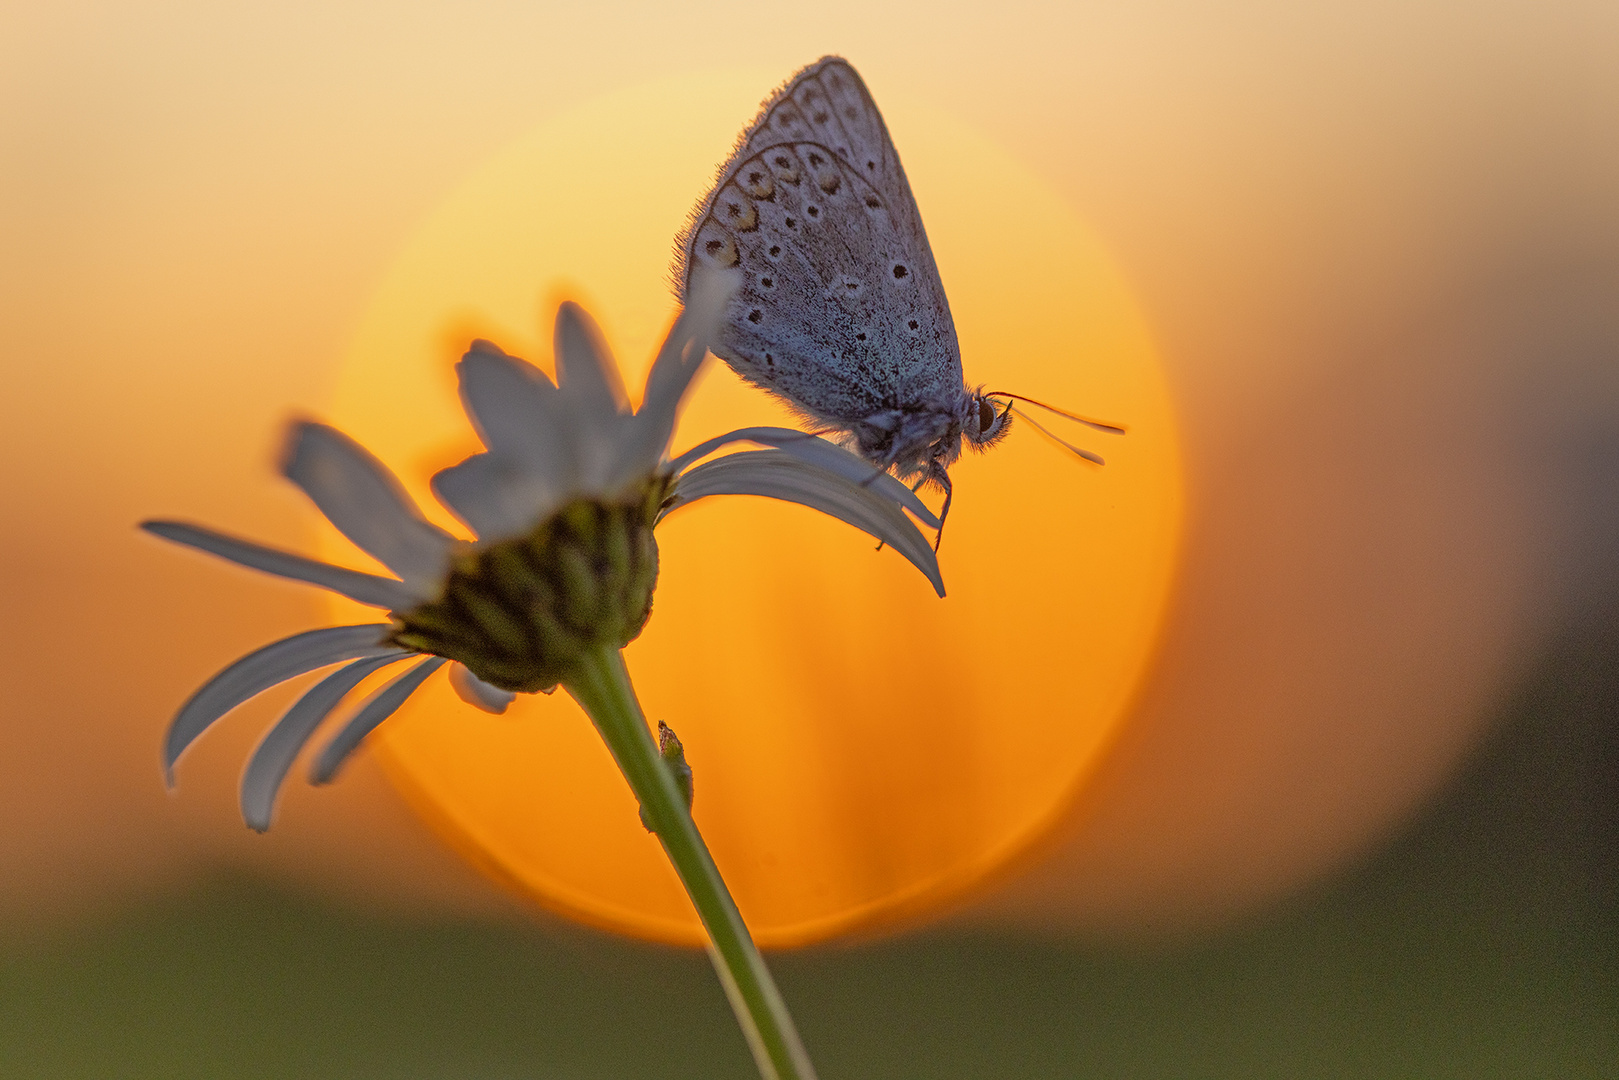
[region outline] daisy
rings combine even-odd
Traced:
[[[292,424],[281,469],[346,537],[392,572],[392,577],[336,566],[179,521],[145,521],[145,531],[257,570],[317,585],[388,612],[389,620],[310,630],[267,645],[226,667],[185,702],[166,732],[162,764],[171,787],[175,763],[196,738],[227,712],[265,690],[315,670],[334,667],[281,716],[255,749],[243,776],[240,808],[252,829],[268,829],[281,782],[316,729],[369,675],[398,664],[403,670],[365,699],[312,759],[310,782],[328,783],[361,741],[446,663],[459,696],[486,711],[503,712],[518,692],[551,692],[560,683],[578,694],[587,660],[633,641],[647,621],[659,563],[653,528],[669,512],[713,494],[753,494],[801,503],[861,528],[917,565],[941,596],[945,595],[934,551],[904,511],[936,529],[939,520],[902,482],[828,441],[788,428],[748,427],[709,440],[670,460],[666,453],[681,400],[706,356],[706,346],[735,281],[716,275],[681,314],[653,362],[640,409],[633,411],[592,319],[574,303],[562,304],[556,322],[557,379],[481,340],[457,364],[460,396],[487,450],[433,476],[433,493],[477,538],[463,541],[426,520],[391,471],[342,432],[312,421]],[[709,457],[737,441],[765,447]]]

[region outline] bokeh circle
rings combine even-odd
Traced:
[[[1061,430],[1108,459],[1102,469],[1077,461],[1023,424],[989,454],[965,456],[953,469],[957,495],[940,557],[949,595],[941,601],[911,565],[848,527],[803,508],[755,498],[710,499],[672,515],[658,530],[663,569],[649,628],[625,653],[644,707],[679,731],[696,774],[695,816],[760,943],[793,946],[935,912],[1011,861],[1058,820],[1122,720],[1153,652],[1173,578],[1181,526],[1182,486],[1172,409],[1144,316],[1102,246],[1054,191],[985,136],[883,90],[872,82],[915,189],[952,304],[969,380],[1126,423],[1127,437]],[[755,72],[707,73],[632,88],[574,107],[503,150],[445,198],[400,251],[362,318],[332,394],[327,418],[376,452],[441,523],[452,523],[427,494],[427,477],[477,446],[456,399],[452,363],[473,336],[550,367],[549,323],[559,298],[580,299],[599,319],[634,388],[675,312],[666,277],[672,238],[772,78]],[[682,944],[702,940],[694,914],[588,720],[565,694],[522,699],[502,718],[472,711],[438,678],[372,739],[388,773],[426,820],[476,863],[550,909],[611,930]],[[748,423],[792,423],[782,408],[713,362],[691,396],[674,447]],[[324,551],[351,564],[361,558],[331,533]]]

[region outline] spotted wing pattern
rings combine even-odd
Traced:
[[[742,138],[680,239],[674,278],[683,298],[698,266],[741,267],[744,281],[731,305],[714,351],[745,379],[788,398],[806,414],[835,425],[851,425],[886,410],[945,409],[963,394],[959,348],[950,311],[914,197],[881,115],[857,72],[844,60],[829,56],[802,70],[770,98]]]

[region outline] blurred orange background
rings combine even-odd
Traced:
[[[1612,478],[1598,453],[1619,422],[1619,17],[1611,5],[1173,6],[1058,11],[1041,5],[823,8],[822,26],[744,6],[484,9],[20,3],[0,14],[0,348],[6,366],[5,703],[0,729],[0,889],[10,918],[53,918],[180,883],[205,866],[245,865],[341,894],[413,908],[503,911],[506,898],[451,856],[415,821],[366,755],[329,791],[289,785],[278,827],[261,839],[239,824],[233,790],[244,756],[286,693],[241,709],[187,757],[176,797],[161,789],[156,745],[171,711],[201,679],[248,649],[326,618],[318,594],[164,551],[132,529],[146,515],[185,516],[300,550],[314,544],[315,513],[268,466],[283,422],[292,413],[326,413],[368,305],[407,238],[483,161],[546,121],[607,94],[703,69],[789,72],[829,50],[857,64],[882,103],[891,89],[990,139],[1046,182],[1101,240],[1145,312],[1181,426],[1187,514],[1177,589],[1138,706],[1055,833],[949,914],[963,921],[1092,934],[1160,932],[1221,921],[1287,894],[1365,851],[1438,785],[1482,733],[1501,692],[1533,661],[1547,627],[1591,593],[1611,548]]]

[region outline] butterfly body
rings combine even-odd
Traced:
[[[803,69],[769,99],[746,131],[681,237],[674,275],[682,301],[698,268],[740,269],[743,278],[712,349],[744,379],[784,398],[810,421],[839,433],[851,450],[902,478],[933,483],[950,494],[948,470],[963,445],[984,446],[1005,433],[1010,414],[965,385],[954,323],[914,197],[880,113],[858,74],[841,58],[827,57]]]

